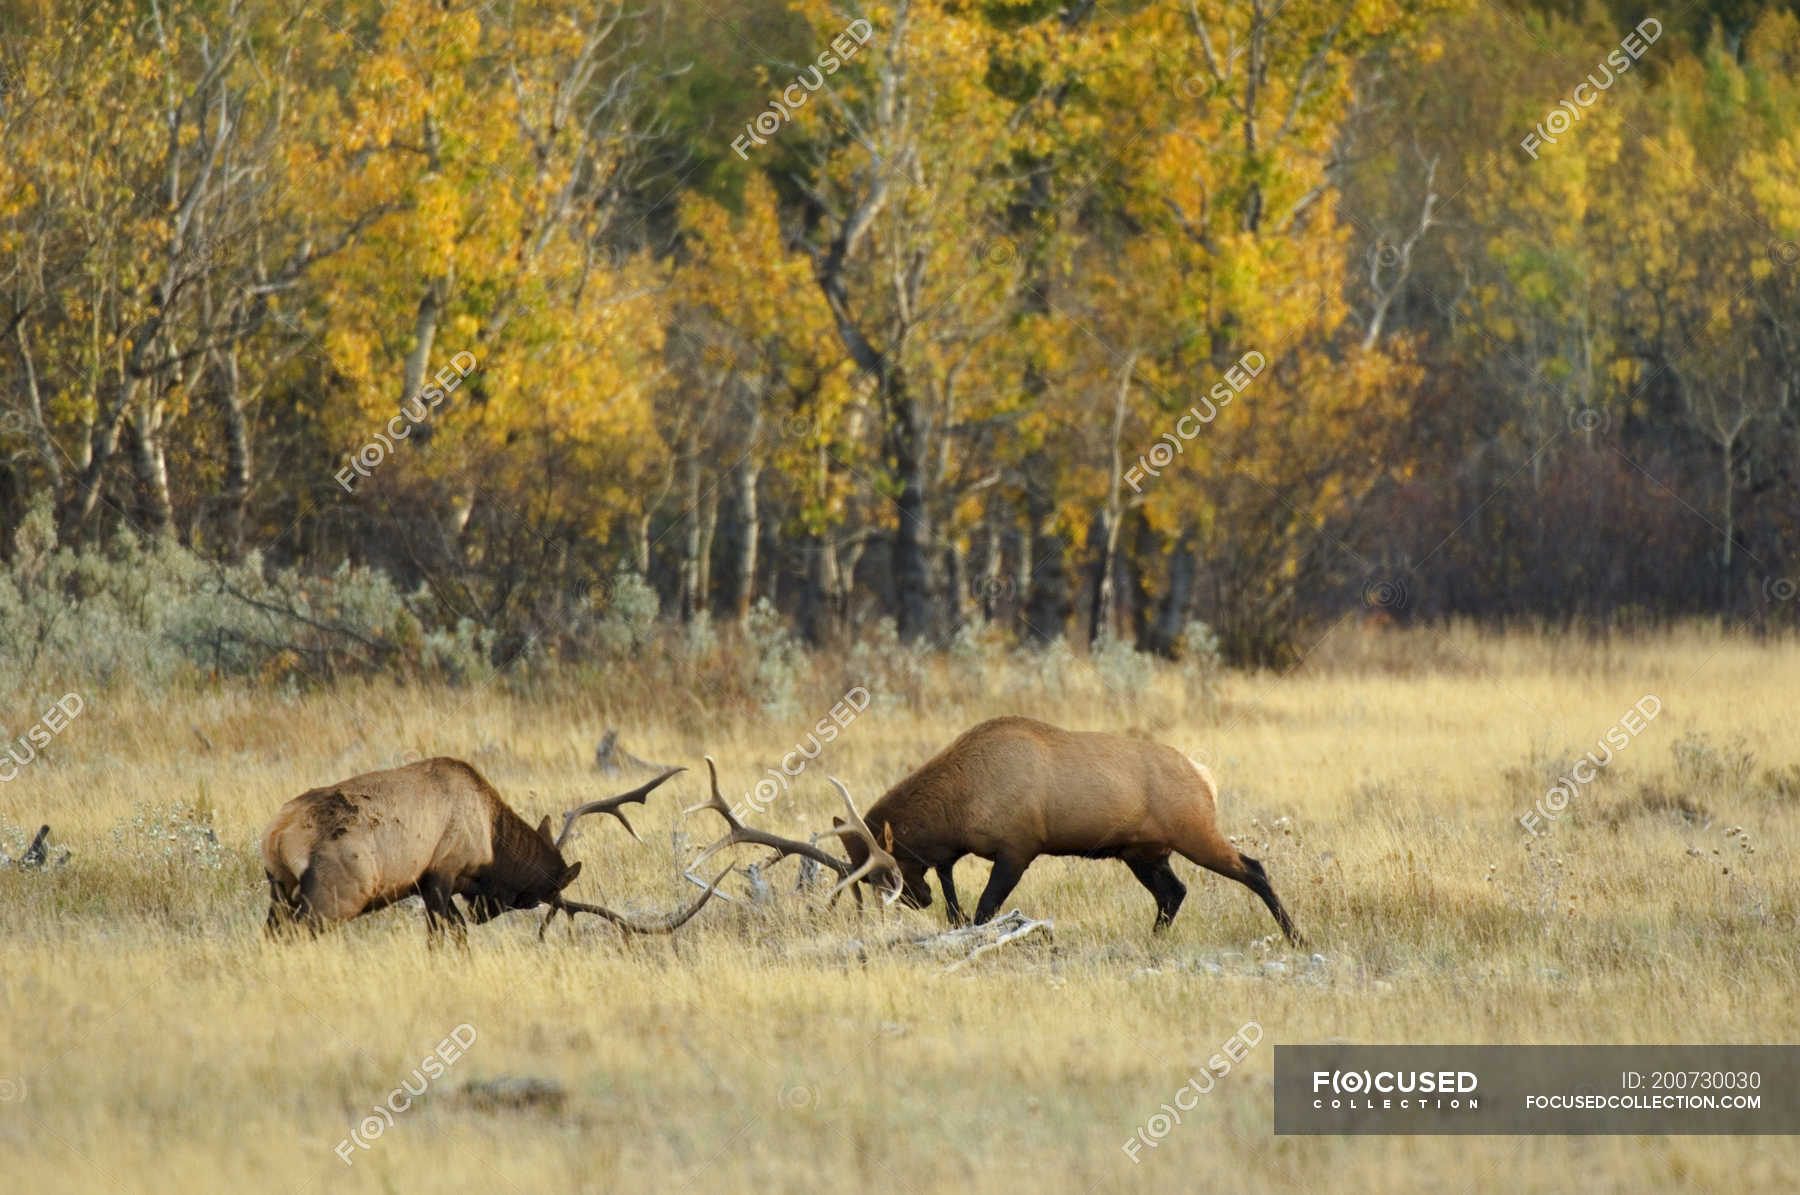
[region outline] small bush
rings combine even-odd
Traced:
[[[1178,642],[1178,657],[1185,686],[1191,696],[1207,701],[1216,699],[1218,683],[1225,667],[1218,634],[1207,623],[1196,620],[1188,623]]]
[[[1677,773],[1683,784],[1697,791],[1735,794],[1744,791],[1755,772],[1755,757],[1740,734],[1723,747],[1715,747],[1707,736],[1701,733],[1689,732],[1673,743],[1672,749]]]
[[[764,713],[771,717],[783,718],[797,716],[801,713],[798,695],[804,677],[809,670],[808,653],[767,598],[757,600],[743,624],[745,646],[743,683]]]
[[[1120,697],[1131,697],[1141,693],[1148,687],[1154,672],[1154,661],[1150,655],[1140,652],[1131,644],[1107,634],[1095,646],[1090,658],[1095,671],[1110,692]]]
[[[644,578],[633,572],[622,570],[615,575],[605,611],[597,623],[595,634],[600,654],[611,658],[622,659],[638,652],[651,641],[660,611],[660,598]]]
[[[216,836],[212,808],[176,801],[159,808],[144,802],[134,803],[132,818],[112,828],[113,839],[120,855],[137,865],[171,869],[195,868],[206,871],[221,871],[228,865],[229,853]]]
[[[1040,649],[1017,649],[1012,655],[1001,690],[1009,696],[1052,699],[1059,699],[1068,696],[1080,663],[1065,638],[1059,637]]]

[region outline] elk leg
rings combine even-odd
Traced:
[[[1232,877],[1243,883],[1259,896],[1272,914],[1289,942],[1296,947],[1305,945],[1305,939],[1300,935],[1269,882],[1262,864],[1254,858],[1240,854],[1239,858],[1246,874]]]
[[[987,884],[979,901],[974,919],[976,924],[984,924],[992,918],[1016,886],[1029,864],[1030,858],[1020,861],[1002,854],[996,858]]]
[[[351,919],[362,912],[362,904],[355,878],[330,859],[319,859],[310,864],[300,881],[300,895],[296,905],[300,922],[315,936],[328,926]]]
[[[285,902],[278,899],[272,899],[265,922],[265,936],[270,939],[278,939],[290,937],[297,926],[297,918],[295,910]]]
[[[1157,905],[1157,915],[1153,929],[1161,932],[1170,925],[1186,895],[1186,888],[1170,867],[1169,856],[1165,854],[1159,858],[1128,858],[1124,860],[1141,884],[1153,895]]]
[[[265,935],[271,939],[288,939],[294,937],[303,928],[310,936],[316,936],[320,927],[316,919],[307,916],[302,906],[282,900],[272,901],[265,923]]]
[[[954,860],[936,867],[936,872],[947,908],[949,924],[954,927],[967,924],[967,919],[958,902],[953,876]]]
[[[457,945],[466,949],[466,924],[462,915],[453,902],[451,885],[441,877],[428,873],[420,879],[417,887],[425,905],[428,939],[434,943],[441,937],[444,925],[448,924]]]
[[[270,905],[265,924],[265,933],[268,938],[287,937],[296,927],[300,911],[297,898],[291,899],[273,877],[269,875]]]
[[[1269,882],[1262,864],[1256,859],[1242,854],[1233,849],[1228,853],[1197,855],[1184,850],[1183,854],[1196,864],[1244,884],[1261,899],[1273,915],[1286,938],[1293,946],[1303,946],[1305,942]]]
[[[1242,854],[1210,824],[1189,826],[1187,831],[1175,845],[1180,854],[1195,864],[1243,884],[1256,894],[1272,913],[1285,936],[1292,945],[1302,947],[1305,943],[1269,882],[1263,866],[1258,860]]]

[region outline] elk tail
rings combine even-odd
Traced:
[[[1187,760],[1198,775],[1204,792],[1216,814],[1218,807],[1218,793],[1216,781],[1210,770],[1198,761],[1189,756]]]

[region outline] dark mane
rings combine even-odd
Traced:
[[[492,829],[493,845],[496,862],[505,861],[515,868],[523,869],[530,878],[519,877],[521,885],[546,882],[554,886],[561,875],[565,865],[560,852],[494,793],[490,804],[493,811]]]

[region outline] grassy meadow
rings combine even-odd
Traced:
[[[1800,839],[1800,640],[1734,637],[1706,628],[1600,639],[1462,629],[1395,631],[1344,622],[1289,675],[1226,673],[1203,686],[1164,664],[1122,683],[1076,659],[1050,680],[927,665],[863,681],[875,700],[754,823],[792,835],[829,824],[835,774],[867,805],[968,725],[1001,712],[1154,737],[1209,762],[1220,778],[1223,827],[1261,859],[1310,944],[1291,950],[1247,889],[1176,861],[1190,894],[1170,933],[1152,936],[1153,901],[1117,861],[1038,860],[1008,904],[1055,923],[1054,940],[1028,937],[956,969],[908,940],[943,928],[943,909],[878,911],[794,891],[795,860],[771,871],[774,900],[709,907],[672,938],[626,940],[591,917],[537,939],[539,916],[521,912],[469,930],[469,950],[429,949],[416,901],[372,915],[314,942],[268,943],[257,836],[279,804],[306,788],[421,755],[455,754],[477,765],[529,821],[640,782],[596,773],[593,747],[608,726],[636,756],[690,767],[630,814],[643,845],[609,819],[589,819],[570,854],[587,862],[575,896],[642,911],[689,900],[677,863],[722,830],[712,813],[679,814],[706,796],[703,752],[719,760],[727,799],[748,791],[844,692],[836,679],[803,687],[793,714],[636,679],[534,690],[348,684],[312,692],[94,693],[47,753],[0,787],[0,845],[13,854],[41,821],[73,856],[60,870],[0,869],[0,1181],[30,1191],[689,1191],[1075,1192],[1129,1190],[1510,1191],[1789,1190],[1800,1145],[1791,1137],[1273,1137],[1272,1080],[1275,1043],[1779,1043],[1800,1041],[1799,873],[1791,844]],[[1121,1147],[1242,1025],[1254,1021],[1262,1040],[1168,1136],[1133,1161]],[[1662,710],[1535,838],[1517,820],[1646,694]],[[474,1033],[465,1053],[346,1166],[335,1147],[459,1025]],[[563,1100],[496,1108],[464,1088],[503,1075],[556,1081]],[[50,684],[3,710],[15,734],[62,692]],[[957,874],[966,908],[978,898],[988,865],[966,859]]]

